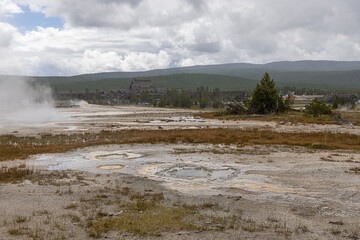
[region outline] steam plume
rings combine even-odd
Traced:
[[[55,111],[53,105],[51,90],[50,88],[27,79],[14,78],[0,80],[0,125],[15,124],[28,124],[44,122],[52,120],[55,115]]]

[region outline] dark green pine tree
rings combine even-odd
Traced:
[[[254,113],[260,114],[275,113],[282,112],[286,111],[286,107],[282,99],[282,95],[279,95],[275,87],[275,83],[273,79],[271,79],[269,73],[266,72],[261,80],[260,84],[257,85],[252,95],[250,102],[249,110]]]

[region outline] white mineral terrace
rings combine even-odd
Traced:
[[[168,188],[189,194],[219,195],[217,194],[236,195],[240,193],[247,198],[263,201],[280,201],[286,203],[306,201],[315,201],[318,203],[331,201],[341,205],[341,214],[346,214],[355,209],[360,210],[360,197],[357,193],[360,189],[360,180],[358,176],[345,173],[349,166],[349,159],[360,159],[360,153],[346,152],[335,152],[320,150],[316,151],[298,147],[273,146],[245,147],[202,144],[196,145],[148,144],[136,144],[134,145],[117,145],[92,147],[61,154],[49,154],[34,156],[26,162],[31,166],[54,170],[70,170],[87,171],[95,173],[120,173],[143,177],[158,181]],[[338,159],[335,165],[321,159],[330,158],[333,153]],[[335,208],[327,211],[339,211]]]

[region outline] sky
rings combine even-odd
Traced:
[[[332,60],[355,61],[360,60],[360,0],[354,0],[75,0],[0,0],[0,74],[35,76],[68,76],[87,73],[122,71],[141,71],[153,69],[199,65],[245,62],[252,63],[264,63],[277,61],[314,60]]]

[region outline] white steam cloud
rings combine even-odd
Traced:
[[[24,124],[29,125],[50,121],[54,119],[56,112],[53,106],[52,94],[50,88],[30,80],[11,78],[13,79],[0,80],[0,127],[4,127],[7,125],[22,125]]]

